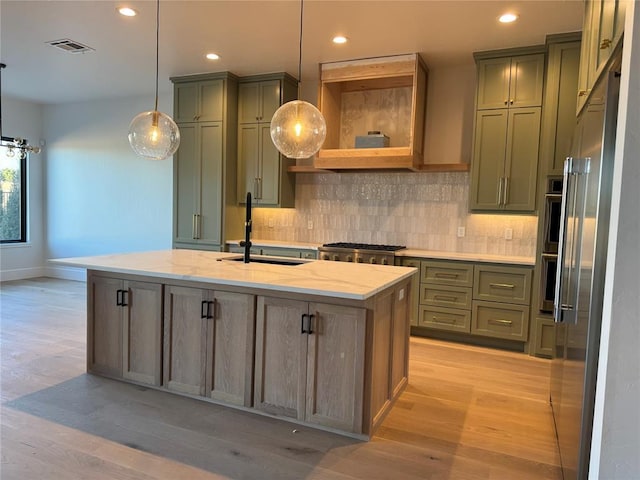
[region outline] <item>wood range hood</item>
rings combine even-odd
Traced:
[[[327,134],[323,147],[313,159],[312,165],[299,165],[290,167],[290,171],[301,172],[367,170],[416,171],[468,171],[468,164],[425,164],[423,156],[428,68],[418,53],[320,64],[319,109],[325,118],[327,126]],[[371,130],[381,132],[389,137],[389,146],[376,148],[355,148],[357,136],[365,135]]]

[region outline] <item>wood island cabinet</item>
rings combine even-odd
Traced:
[[[357,266],[367,277],[362,295],[355,288],[339,294],[333,290],[345,272],[323,262],[311,262],[295,267],[278,265],[248,264],[239,270],[228,254],[175,249],[167,251],[95,257],[95,263],[79,259],[87,269],[87,370],[92,373],[224,405],[259,411],[263,414],[364,439],[370,439],[406,386],[408,380],[410,282],[412,272],[398,267],[374,267],[395,270],[380,275],[379,286],[375,286],[377,271],[368,265]],[[277,283],[291,268],[306,269],[308,274],[319,278],[313,287],[288,287]],[[266,281],[246,281],[247,272]],[[106,268],[110,270],[95,270],[90,267]],[[118,265],[114,272],[108,265]]]
[[[251,295],[172,285],[166,285],[165,292],[164,348],[164,385],[170,390],[193,395],[205,396],[230,404],[245,406],[251,405],[254,315],[254,297]]]
[[[120,377],[144,384],[159,386],[161,382],[162,284],[122,279],[94,274],[88,277],[88,312],[87,345],[88,371],[99,373],[119,378]]]
[[[542,99],[545,57],[538,47],[530,47],[524,55],[507,56],[512,50],[497,52],[484,52],[475,54],[478,71],[478,79],[476,95],[476,114],[470,194],[470,210],[475,211],[533,211],[535,206]]]
[[[241,237],[243,216],[236,202],[237,85],[237,77],[228,72],[170,78],[174,84],[174,116],[180,130],[181,138],[180,146],[174,156],[174,173],[173,248],[193,248],[223,251],[225,239]]]
[[[364,386],[364,357],[366,309],[261,296],[258,300],[256,332],[255,408],[273,414],[353,432],[360,432],[362,428],[362,398]]]
[[[294,160],[284,157],[276,148],[271,139],[270,132],[270,123],[274,113],[281,105],[297,98],[297,81],[287,74],[283,73],[240,78],[238,104],[238,152],[237,199],[239,204],[245,204],[247,192],[251,192],[256,206],[283,207],[295,207],[295,175],[287,170],[295,164]]]

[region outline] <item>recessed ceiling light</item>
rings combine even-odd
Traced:
[[[513,13],[505,13],[499,17],[499,21],[502,23],[510,23],[515,21],[518,19],[518,15],[517,15]]]
[[[214,53],[208,53],[207,55],[206,53],[206,58],[210,60],[216,60],[220,58],[219,55],[218,55]]]
[[[337,36],[336,36],[332,39],[333,43],[338,44],[342,44],[346,43],[348,39],[344,36],[339,35]]]
[[[129,7],[121,7],[117,9],[119,10],[118,11],[121,15],[131,17],[136,16],[138,12],[135,10]]]

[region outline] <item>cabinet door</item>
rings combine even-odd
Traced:
[[[307,362],[307,334],[302,332],[302,315],[307,314],[308,306],[306,302],[268,297],[258,297],[256,317],[256,343],[254,401],[254,408],[276,415],[291,417],[300,420],[304,420]]]
[[[181,143],[174,157],[174,241],[182,243],[195,243],[195,224],[199,206],[198,202],[200,185],[199,148],[197,142],[199,137],[197,124],[180,124]]]
[[[306,390],[306,421],[339,429],[358,433],[362,431],[363,411],[364,364],[366,309],[316,303],[311,303],[309,307],[311,331],[307,337],[308,343]]]
[[[258,165],[260,153],[260,124],[241,124],[238,128],[238,155],[237,188],[237,200],[239,204],[245,204],[247,192],[251,192],[254,199],[258,194],[258,184],[259,170]]]
[[[206,318],[202,318],[203,308],[203,302],[208,301],[208,291],[195,288],[190,288],[165,285],[164,325],[164,386],[171,390],[194,395],[205,395],[205,389],[207,334],[207,327]]]
[[[477,110],[504,108],[508,106],[509,94],[509,85],[511,70],[511,60],[508,58],[500,58],[478,61]]]
[[[501,210],[502,179],[504,175],[504,166],[507,131],[507,122],[509,110],[505,109],[498,110],[485,110],[477,112],[475,134],[470,205],[471,210]]]
[[[512,57],[510,71],[509,107],[530,107],[542,105],[542,98],[544,78],[544,54],[535,54]]]
[[[281,87],[281,80],[264,81],[260,83],[261,97],[261,102],[260,121],[270,124],[271,119],[276,111],[280,106],[282,102]]]
[[[211,121],[212,122],[223,121],[224,105],[224,80],[220,79],[216,80],[198,82],[199,96],[199,110],[197,120],[201,122]]]
[[[198,112],[198,99],[199,91],[198,84],[194,82],[192,83],[183,83],[175,84],[174,93],[174,120],[176,123],[193,122],[197,120]]]
[[[543,113],[540,154],[541,163],[545,161],[546,175],[562,175],[565,158],[569,155],[573,136],[577,122],[576,117],[576,92],[578,88],[578,77],[580,58],[580,41],[574,42],[550,44],[547,80]]]
[[[197,231],[198,242],[210,245],[222,245],[222,220],[223,204],[222,197],[223,185],[222,178],[223,140],[222,123],[208,123],[199,125],[200,139],[200,146],[201,172],[199,189],[200,193],[200,216],[198,220]]]
[[[533,211],[535,207],[535,200],[537,175],[541,108],[537,107],[527,108],[509,109],[505,170],[505,180],[503,186],[503,206],[505,210],[514,211]]]
[[[282,167],[280,154],[273,142],[270,135],[270,124],[260,124],[260,158],[258,164],[259,190],[258,203],[262,205],[279,205],[279,200],[280,182],[282,177],[281,172]]]
[[[255,309],[254,296],[245,294],[215,291],[213,297],[213,303],[209,309],[213,318],[208,319],[207,377],[206,382],[208,396],[226,403],[250,407],[252,403],[252,395],[254,343],[254,319]]]
[[[124,283],[124,289],[127,293],[125,299],[123,338],[123,377],[135,381],[157,386],[161,385],[162,319],[162,284],[129,281]]]
[[[259,82],[251,82],[247,83],[241,83],[238,88],[238,119],[239,123],[256,123],[260,121],[260,112],[261,90]]]
[[[269,81],[241,83],[239,87],[238,116],[239,123],[254,123],[259,122],[266,123],[270,123],[272,117],[281,104],[281,80],[273,80]]]
[[[595,8],[597,12],[595,12],[594,23],[598,33],[595,54],[596,57],[594,65],[595,71],[598,72],[611,55],[615,44],[614,39],[616,26],[615,24],[618,17],[618,12],[619,0],[601,0],[596,2]]]
[[[101,373],[109,376],[122,377],[122,306],[118,305],[118,301],[121,296],[120,292],[123,288],[123,280],[96,276],[91,276],[89,280],[88,297],[87,351],[87,371]]]

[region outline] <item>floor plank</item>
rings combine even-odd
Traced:
[[[373,479],[561,480],[559,461],[549,403],[549,362],[516,353],[413,337],[411,344],[409,385],[371,442],[361,442],[338,435],[297,426],[287,422],[86,374],[86,296],[84,283],[45,278],[0,283],[0,476],[3,480],[56,479],[184,479]]]

